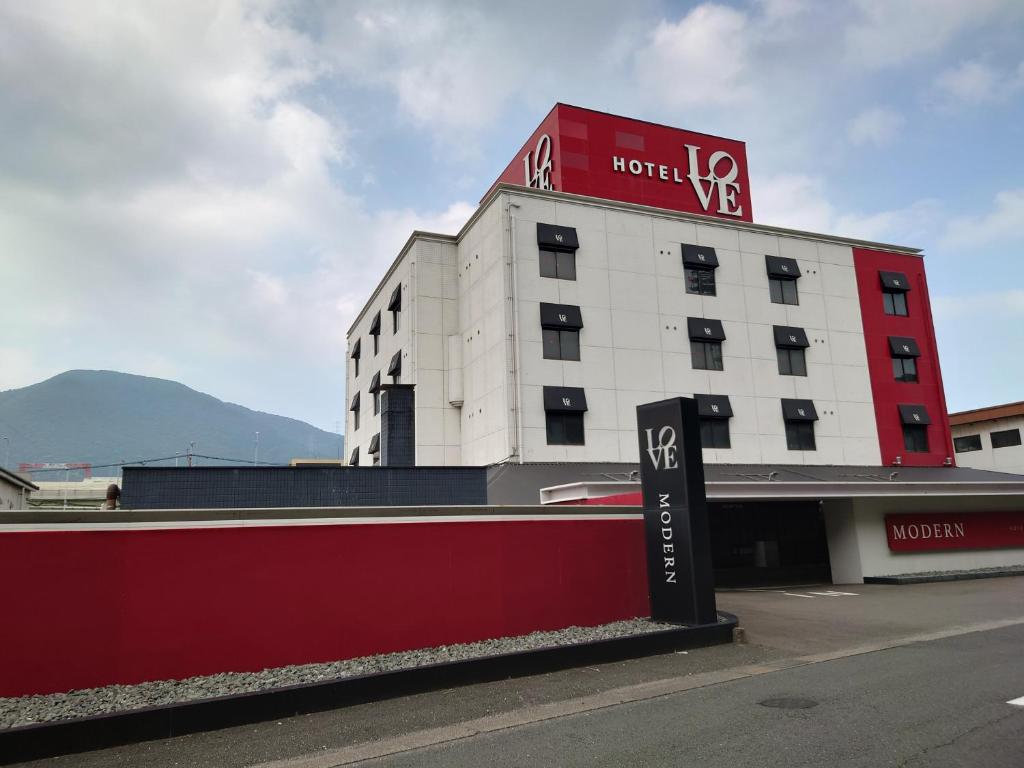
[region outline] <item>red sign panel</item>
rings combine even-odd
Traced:
[[[1024,511],[990,512],[935,514],[892,514],[885,517],[886,532],[890,550],[896,552],[911,552],[949,550],[1009,548],[1024,548]]]
[[[557,103],[497,181],[737,220],[753,221],[744,142],[682,130]]]

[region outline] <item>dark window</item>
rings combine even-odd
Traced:
[[[715,296],[716,292],[715,271],[711,269],[692,268],[688,267],[684,269],[686,285],[686,292],[692,294]]]
[[[897,293],[885,292],[883,296],[885,314],[900,316],[908,316],[908,310],[906,298],[906,294],[901,292]]]
[[[371,379],[370,385],[367,390],[372,394],[373,398],[374,414],[379,414],[380,410],[380,371]]]
[[[814,427],[814,422],[806,422],[788,421],[786,425],[787,448],[790,450],[816,450]]]
[[[906,357],[908,358],[893,358],[893,367],[895,380],[902,382],[918,382],[918,377],[915,358]]]
[[[546,411],[547,444],[552,445],[585,445],[584,435],[583,412],[576,412]]]
[[[715,448],[728,449],[731,447],[729,429],[729,419],[715,418],[717,419],[700,419],[700,428],[702,448]]]
[[[372,454],[373,463],[374,467],[380,465],[380,457],[379,452]]]
[[[381,328],[381,314],[379,310],[371,321],[369,332],[373,339],[374,355],[377,355],[379,351],[379,336]]]
[[[375,357],[379,351],[379,334],[372,334],[373,340],[373,350]]]
[[[905,448],[908,452],[928,452],[928,447],[927,426],[918,424],[903,424],[903,432]]]
[[[359,371],[360,357],[354,357],[354,377],[359,377]]]
[[[805,350],[802,348],[777,348],[777,354],[779,371],[780,375],[807,376],[805,356]]]
[[[361,354],[361,340],[357,339],[352,348],[351,357],[354,362],[354,377],[359,377],[359,369]]]
[[[990,437],[993,449],[998,448],[1017,446],[1021,444],[1021,435],[1019,429],[1006,430],[991,432]]]
[[[358,430],[360,426],[360,411],[358,408],[353,411],[353,429]]]
[[[562,360],[580,360],[580,351],[579,332],[575,330],[545,329],[541,330],[543,335],[543,355],[545,359]]]
[[[691,341],[691,347],[692,365],[694,369],[717,370],[719,371],[724,370],[723,364],[721,342]]]
[[[400,310],[392,310],[393,324],[393,333],[397,333],[399,329],[399,320]]]
[[[540,276],[568,280],[576,280],[576,267],[575,252],[554,251],[541,248],[540,253]]]
[[[779,304],[797,305],[799,304],[796,280],[786,279],[770,278],[769,282],[771,302]]]
[[[953,440],[955,453],[959,453],[982,450],[982,443],[980,434],[976,435],[968,435],[960,437],[955,437]]]
[[[379,414],[380,410],[380,393],[379,389],[373,392],[374,412],[375,415]]]

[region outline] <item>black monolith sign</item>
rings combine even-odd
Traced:
[[[685,624],[712,624],[717,622],[699,422],[696,400],[679,397],[637,406],[641,477],[652,619]]]

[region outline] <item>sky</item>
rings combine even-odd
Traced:
[[[665,3],[652,0],[496,3],[156,0],[143,2],[33,0],[0,3],[0,390],[26,386],[72,368],[108,369],[172,379],[225,400],[337,430],[344,425],[346,329],[413,229],[455,233],[527,137],[557,101],[746,141],[755,222],[924,248],[948,405],[952,411],[1024,399],[1024,3],[1019,0],[750,0],[746,2]]]

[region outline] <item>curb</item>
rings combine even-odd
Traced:
[[[1019,576],[1024,576],[1024,568],[987,571],[974,571],[928,574],[915,574],[884,576],[864,577],[864,584],[879,584],[902,585],[923,583],[956,581]]]
[[[407,669],[162,706],[0,730],[0,765],[70,754],[284,718],[434,690],[526,676],[597,663],[604,663],[692,648],[731,643],[739,620],[733,615],[720,611],[718,624],[697,625],[640,635],[421,666]]]

